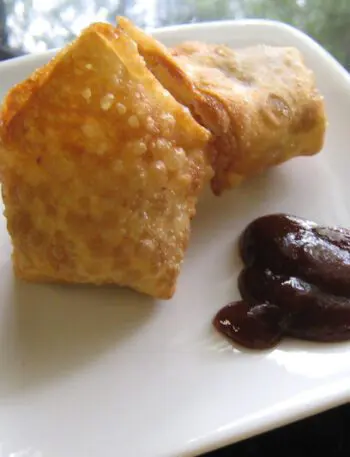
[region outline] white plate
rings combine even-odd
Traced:
[[[265,352],[240,352],[212,330],[211,319],[220,306],[238,297],[235,280],[241,267],[236,251],[237,237],[246,224],[257,216],[276,211],[290,212],[324,223],[350,225],[349,146],[350,78],[344,69],[310,38],[290,27],[273,22],[244,21],[195,25],[159,30],[154,35],[167,44],[193,39],[221,42],[236,46],[264,43],[296,46],[304,53],[308,63],[316,72],[319,87],[325,96],[330,124],[324,151],[314,158],[296,159],[219,198],[207,194],[203,198],[193,225],[193,234],[175,297],[169,302],[155,302],[135,293],[111,288],[67,287],[22,284],[15,280],[11,271],[10,248],[5,222],[1,218],[0,331],[0,440],[3,444],[3,456],[29,448],[39,451],[36,457],[129,457],[190,456],[242,439],[349,400],[350,384],[350,343],[325,345],[287,340],[274,350]],[[0,65],[0,98],[12,84],[22,79],[51,56],[52,52],[5,62]]]

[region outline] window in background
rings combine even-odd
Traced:
[[[70,40],[84,27],[94,21],[106,21],[115,22],[115,15],[127,15],[141,27],[150,28],[173,24],[240,18],[269,18],[289,23],[307,32],[324,46],[350,70],[350,0],[180,0],[0,0],[0,17],[2,16],[2,29],[0,21],[0,41],[5,42],[11,49],[20,49],[24,52],[34,52],[56,47],[60,47]]]

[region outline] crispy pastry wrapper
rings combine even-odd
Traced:
[[[115,284],[127,286],[155,297],[166,299],[173,295],[189,237],[191,219],[194,215],[197,198],[203,186],[212,174],[207,155],[210,133],[195,121],[188,110],[176,101],[147,68],[133,40],[121,30],[106,24],[93,24],[51,61],[9,92],[2,108],[0,131],[0,169],[6,218],[13,245],[13,263],[16,274],[25,280],[73,283]]]
[[[188,42],[180,44],[170,51],[124,18],[119,18],[119,24],[135,41],[148,66],[161,83],[183,104],[189,107],[194,117],[213,134],[211,158],[215,174],[212,180],[212,188],[215,194],[219,195],[226,189],[236,186],[244,179],[258,174],[270,167],[284,162],[296,156],[308,156],[318,153],[322,148],[327,124],[323,99],[316,87],[313,73],[305,64],[301,54],[296,48],[286,47],[259,46],[234,50],[222,45],[215,45],[198,42]]]

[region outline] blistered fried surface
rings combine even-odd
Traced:
[[[189,236],[190,219],[194,214],[198,194],[211,173],[205,154],[210,134],[195,122],[189,113],[164,89],[147,69],[134,44],[122,31],[117,32],[107,24],[95,24],[84,31],[78,39],[30,79],[12,89],[3,106],[1,131],[0,168],[8,228],[14,247],[13,260],[16,273],[26,280],[89,283],[110,283],[128,286],[156,297],[169,298],[173,294]]]
[[[323,100],[316,88],[313,72],[304,65],[302,54],[295,48],[260,46],[235,50],[219,45],[209,45],[191,42],[183,44],[174,49],[173,53],[181,66],[203,92],[214,97],[221,102],[221,108],[226,111],[230,119],[235,147],[230,150],[220,149],[220,139],[218,143],[216,170],[214,186],[218,193],[223,188],[233,186],[246,176],[254,175],[268,167],[281,163],[295,156],[312,155],[320,151],[323,145],[326,123]]]
[[[246,177],[254,175],[269,167],[283,162],[295,156],[312,155],[320,151],[323,145],[326,122],[323,101],[315,86],[314,74],[305,65],[299,51],[293,48],[263,46],[234,50],[222,45],[211,45],[199,42],[191,42],[180,44],[170,52],[163,46],[127,21],[122,18],[118,21],[136,42],[150,69],[162,83],[181,103],[190,108],[195,118],[213,133],[212,152],[211,156],[215,175],[212,181],[212,188],[216,194],[220,194],[223,190],[237,185]]]

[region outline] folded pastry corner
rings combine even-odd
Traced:
[[[247,177],[253,176],[272,166],[279,164],[297,156],[309,156],[317,153],[322,149],[327,121],[322,97],[316,88],[314,74],[305,64],[302,55],[297,49],[289,47],[258,46],[234,50],[224,45],[213,45],[200,42],[187,42],[179,45],[170,51],[124,18],[119,18],[119,24],[137,43],[141,54],[152,72],[177,100],[189,108],[195,118],[213,133],[211,155],[212,165],[215,173],[212,182],[212,189],[217,196],[224,190],[235,186]]]
[[[9,92],[3,104],[0,121],[0,174],[8,228],[13,243],[13,261],[16,274],[24,280],[75,283],[116,284],[129,287],[155,297],[167,299],[173,295],[189,236],[190,220],[194,214],[198,194],[212,173],[207,157],[207,147],[211,134],[196,122],[188,111],[172,97],[147,68],[134,42],[127,34],[107,24],[93,24],[51,61]]]

